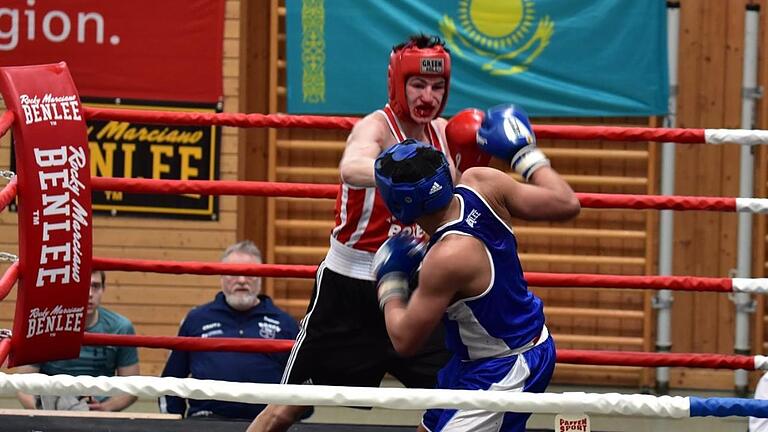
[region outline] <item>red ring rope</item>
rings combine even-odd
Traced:
[[[93,190],[106,191],[119,191],[131,193],[170,194],[234,195],[259,196],[298,197],[307,198],[326,198],[335,199],[337,192],[338,186],[327,184],[290,183],[245,181],[201,180],[167,180],[124,178],[92,177],[91,182]]]
[[[304,115],[300,116],[283,114],[259,114],[174,112],[151,110],[135,110],[98,108],[85,106],[83,111],[87,119],[94,120],[112,120],[145,123],[155,123],[171,125],[193,125],[208,126],[212,125],[240,127],[246,128],[255,127],[286,128],[347,129],[351,129],[360,118],[354,117],[336,117]]]
[[[11,338],[4,338],[0,340],[0,366],[4,366],[10,352],[11,344]]]
[[[640,352],[606,351],[572,350],[559,349],[557,353],[557,362],[572,364],[597,365],[632,366],[655,367],[692,367],[722,369],[738,369],[755,370],[754,357],[750,356],[688,353],[660,353]]]
[[[306,265],[244,264],[219,263],[213,262],[168,261],[133,259],[125,259],[93,257],[92,261],[94,269],[108,271],[133,271],[178,274],[216,275],[233,275],[304,278],[313,278],[317,267]]]
[[[18,279],[19,271],[19,265],[18,260],[12,264],[0,278],[0,301],[5,299]]]
[[[575,193],[584,208],[615,208],[630,209],[685,210],[732,211],[736,211],[736,199],[731,197],[668,196],[611,194],[589,193]]]
[[[289,351],[294,344],[294,340],[268,339],[224,338],[214,338],[151,336],[128,335],[93,333],[85,332],[83,339],[83,345],[110,346],[127,346],[174,349],[186,351],[225,351],[263,353],[284,352]]]
[[[575,140],[599,140],[622,141],[646,141],[688,143],[705,143],[705,129],[664,128],[664,129],[643,127],[593,126],[567,125],[534,125],[534,132],[538,138],[564,139]]]
[[[14,120],[14,114],[10,111],[5,111],[0,118],[0,138],[8,131],[12,124]]]
[[[110,109],[90,107],[84,107],[85,118],[97,120],[109,120],[184,125],[213,125],[245,127],[300,128],[336,129],[350,130],[360,118],[354,117],[340,117],[275,114],[211,113],[191,113],[142,110]],[[589,126],[567,125],[534,125],[534,133],[541,138],[580,140],[647,141],[686,143],[705,143],[704,129]]]
[[[273,182],[204,180],[169,180],[122,178],[95,177],[91,179],[93,189],[101,191],[120,191],[130,193],[169,194],[236,195],[282,197],[321,198],[336,199],[338,186],[330,184],[289,183]],[[583,207],[588,208],[651,209],[727,211],[736,211],[736,199],[732,197],[661,196],[588,193],[576,193]]]
[[[595,287],[637,289],[665,289],[685,291],[732,292],[732,278],[701,277],[691,276],[642,276],[620,275],[583,274],[547,273],[525,272],[524,275],[529,285],[544,287]]]
[[[3,211],[13,200],[16,196],[17,192],[17,184],[15,176],[13,179],[0,190],[0,211]]]
[[[574,364],[630,366],[661,367],[691,367],[725,369],[742,369],[755,370],[754,357],[739,355],[703,354],[685,353],[659,353],[616,351],[598,351],[558,349],[556,362]],[[219,351],[268,353],[289,351],[294,344],[294,340],[229,338],[168,337],[85,333],[83,340],[84,345],[134,346],[138,347],[176,349],[186,351]]]
[[[525,277],[529,285],[543,287],[594,287],[636,289],[668,289],[686,291],[732,292],[732,279],[728,278],[697,277],[693,276],[646,276],[548,273],[526,272]],[[135,271],[180,274],[217,275],[239,275],[273,277],[314,278],[317,267],[308,265],[274,264],[236,264],[209,262],[172,261],[92,257],[94,269],[109,271]]]

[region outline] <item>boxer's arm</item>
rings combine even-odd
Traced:
[[[420,269],[418,286],[407,303],[401,299],[395,299],[387,303],[384,307],[386,326],[394,347],[402,355],[412,355],[420,348],[439,323],[447,308],[460,291],[472,285],[478,275],[475,261],[480,257],[485,257],[485,254],[475,254],[470,247],[452,247],[440,242],[430,250]]]
[[[350,185],[360,187],[374,187],[374,164],[376,157],[380,154],[384,147],[386,129],[382,125],[374,113],[359,121],[354,127],[348,137],[345,149],[339,165],[341,181]]]
[[[550,166],[544,166],[534,172],[527,184],[516,181],[507,174],[497,170],[486,168],[474,168],[469,170],[463,175],[462,183],[474,188],[487,197],[494,207],[500,207],[508,212],[511,217],[527,220],[565,220],[575,217],[580,211],[580,203],[574,192],[565,180]]]

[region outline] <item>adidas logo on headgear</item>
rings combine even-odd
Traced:
[[[442,186],[439,183],[435,182],[434,182],[429,192],[429,195],[431,195],[441,190],[442,190]]]

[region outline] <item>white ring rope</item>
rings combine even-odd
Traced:
[[[0,394],[12,394],[19,391],[37,394],[76,395],[113,395],[123,393],[152,398],[167,395],[196,399],[206,399],[250,403],[270,403],[298,405],[366,406],[410,410],[421,410],[429,408],[451,408],[471,410],[547,413],[579,413],[612,414],[675,418],[686,418],[690,415],[688,398],[676,396],[624,395],[615,393],[599,394],[577,392],[536,394],[519,392],[350,387],[241,383],[185,378],[162,378],[145,376],[101,377],[31,374],[0,374]]]
[[[754,358],[755,369],[758,370],[764,370],[768,369],[768,357],[761,355],[755,355]]]
[[[763,214],[768,213],[768,199],[762,198],[738,198],[738,196],[735,200],[736,208],[736,212],[759,213]]]
[[[768,293],[768,278],[731,278],[733,292],[753,293],[758,294],[764,294]]]
[[[727,129],[705,129],[704,134],[706,144],[724,144],[728,143],[745,145],[764,144],[768,143],[768,131],[764,130]]]

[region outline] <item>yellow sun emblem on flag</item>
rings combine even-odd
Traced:
[[[554,23],[547,15],[537,22],[534,0],[459,0],[458,9],[459,27],[450,16],[445,15],[439,24],[440,30],[452,52],[462,57],[469,57],[469,50],[486,59],[481,68],[494,75],[509,75],[524,72],[546,47],[554,33]]]

